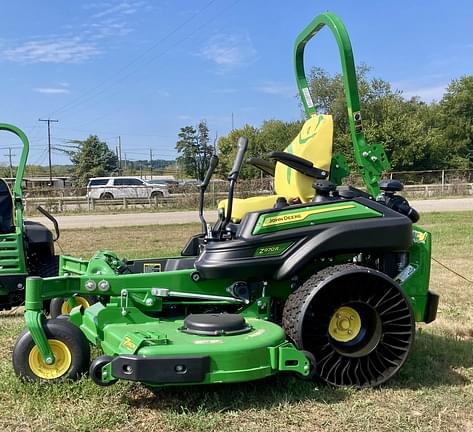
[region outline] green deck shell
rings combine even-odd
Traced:
[[[309,371],[309,364],[305,356],[286,340],[285,335],[281,327],[269,321],[257,318],[246,317],[246,321],[252,330],[243,334],[228,336],[204,336],[185,333],[179,330],[183,325],[183,319],[155,319],[148,317],[136,308],[129,308],[126,315],[112,322],[108,321],[108,314],[117,317],[121,315],[121,307],[112,305],[104,306],[98,303],[90,307],[81,315],[78,307],[70,318],[82,331],[91,342],[99,344],[105,354],[114,356],[129,354],[141,355],[146,357],[167,356],[205,355],[210,357],[210,371],[201,384],[246,381],[263,378],[279,371],[291,371],[306,375]],[[108,379],[114,379],[109,371]]]

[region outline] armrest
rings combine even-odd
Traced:
[[[313,166],[313,163],[307,160],[292,154],[285,152],[270,152],[270,158],[282,163],[285,165],[290,167],[303,174],[316,179],[326,179],[328,176],[328,172]]]
[[[270,176],[274,177],[275,171],[275,163],[274,161],[270,161],[260,158],[253,157],[247,160],[247,162],[252,165],[259,169],[265,173],[270,175]]]

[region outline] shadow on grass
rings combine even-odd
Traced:
[[[305,381],[285,374],[281,374],[272,377],[252,382],[228,384],[166,388],[154,391],[140,392],[139,396],[126,396],[128,405],[139,407],[145,405],[150,408],[158,410],[164,409],[181,412],[199,412],[204,411],[221,413],[227,411],[236,411],[250,409],[269,409],[276,406],[311,401],[327,404],[337,403],[346,399],[354,390],[340,388],[334,389],[309,381]]]
[[[450,336],[437,335],[426,332],[418,331],[414,345],[408,360],[395,379],[388,383],[388,387],[395,388],[405,388],[416,389],[428,387],[449,386],[457,386],[464,385],[470,382],[470,379],[455,370],[457,368],[473,368],[473,344],[471,340],[463,340]]]
[[[311,401],[329,404],[341,402],[354,394],[355,390],[347,388],[335,388],[301,380],[286,374],[281,374],[260,381],[232,384],[166,388],[158,390],[153,394],[150,390],[125,395],[127,405],[139,407],[144,405],[152,409],[191,413],[236,411],[248,409],[269,409],[276,406]],[[473,367],[473,342],[448,337],[419,331],[413,349],[407,362],[396,377],[381,388],[402,389],[412,389],[433,388],[443,386],[460,386],[470,383],[470,379],[453,369]]]

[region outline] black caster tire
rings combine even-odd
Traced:
[[[328,384],[336,386],[349,386],[358,388],[379,386],[395,375],[405,362],[409,354],[414,339],[415,323],[410,302],[400,287],[388,276],[376,270],[351,264],[345,264],[326,268],[313,275],[288,297],[283,312],[283,326],[287,335],[299,349],[311,352],[314,356],[316,361],[314,376]]]
[[[299,373],[295,372],[292,373],[293,376],[298,379],[304,381],[310,381],[317,380],[316,369],[316,362],[315,357],[312,353],[308,351],[302,350],[302,352],[308,359],[310,363],[310,370],[309,374],[305,376]]]
[[[56,318],[62,315],[67,315],[71,312],[72,308],[71,307],[65,298],[55,298],[51,300],[49,308],[51,318]],[[74,298],[77,304],[82,306],[84,310],[85,309],[98,302],[97,298],[90,296],[83,296],[75,295]]]
[[[18,377],[28,380],[35,381],[56,381],[65,378],[73,380],[77,380],[81,375],[87,371],[90,360],[90,347],[86,338],[78,328],[68,321],[61,319],[44,320],[43,327],[56,359],[52,365],[48,365],[43,361],[30,333],[27,329],[18,337],[13,350],[12,360],[15,373]]]
[[[90,366],[89,370],[89,374],[90,378],[94,381],[94,383],[100,386],[109,386],[116,383],[119,380],[115,379],[110,381],[102,381],[102,369],[106,364],[111,362],[114,357],[107,355],[102,355],[93,360]]]

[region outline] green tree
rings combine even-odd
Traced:
[[[218,141],[219,157],[218,173],[225,178],[229,173],[236,155],[237,145],[238,139],[243,136],[248,139],[248,147],[246,157],[259,156],[260,154],[257,143],[258,129],[250,125],[246,125],[241,128],[232,130],[227,136],[220,137]],[[245,178],[254,177],[256,174],[256,169],[248,164],[243,163],[240,178]]]
[[[379,78],[368,78],[369,66],[362,65],[357,68],[357,73],[364,132],[368,142],[383,144],[390,160],[393,170],[416,170],[445,168],[446,160],[442,154],[444,149],[438,122],[434,120],[437,109],[435,104],[428,105],[422,102],[417,98],[405,99],[400,91],[392,89],[391,84]],[[319,112],[332,114],[334,118],[334,151],[343,153],[348,160],[353,163],[353,151],[348,126],[347,110],[341,74],[332,76],[322,69],[313,67],[309,75],[310,88],[314,102]]]
[[[473,76],[466,76],[451,82],[445,94],[440,102],[424,103],[417,96],[406,100],[401,91],[392,88],[390,83],[382,79],[369,77],[369,66],[362,65],[357,68],[357,74],[364,131],[367,141],[371,143],[382,143],[391,162],[392,170],[422,170],[473,167]],[[320,68],[313,68],[309,74],[309,86],[318,113],[330,113],[334,119],[334,152],[341,152],[354,165],[352,144],[349,132],[347,108],[341,74],[332,75]],[[299,132],[303,122],[285,122],[278,120],[264,121],[260,128],[248,125],[233,131],[225,137],[220,137],[219,144],[221,173],[227,173],[234,159],[237,139],[241,135],[249,137],[248,156],[264,157],[270,150],[283,150]],[[260,174],[258,170],[247,165],[242,170],[242,178],[253,177]]]
[[[70,142],[78,147],[76,150],[70,150],[66,151],[73,165],[72,178],[74,186],[85,187],[90,177],[107,176],[117,172],[118,168],[118,160],[114,152],[111,151],[105,142],[100,141],[96,135],[90,135],[85,141],[75,140]]]
[[[469,75],[452,81],[449,85],[440,103],[440,121],[442,125],[443,136],[447,150],[444,157],[450,160],[452,166],[460,168],[473,168],[473,75]]]
[[[245,158],[256,157],[260,157],[265,158],[269,152],[284,150],[291,142],[298,133],[302,126],[302,122],[287,122],[272,119],[263,122],[260,129],[250,125],[246,125],[241,128],[232,130],[227,136],[220,137],[218,143],[220,163],[219,164],[219,172],[225,176],[230,170],[236,155],[237,143],[239,137],[243,136],[249,139],[248,148]],[[260,170],[248,164],[242,165],[241,178],[252,178],[260,175]]]
[[[177,159],[177,163],[184,171],[188,175],[200,181],[204,179],[209,164],[210,158],[213,152],[213,148],[209,143],[209,131],[206,123],[203,119],[195,129],[192,125],[181,128],[178,135],[179,139],[176,144],[176,149],[179,155]]]

